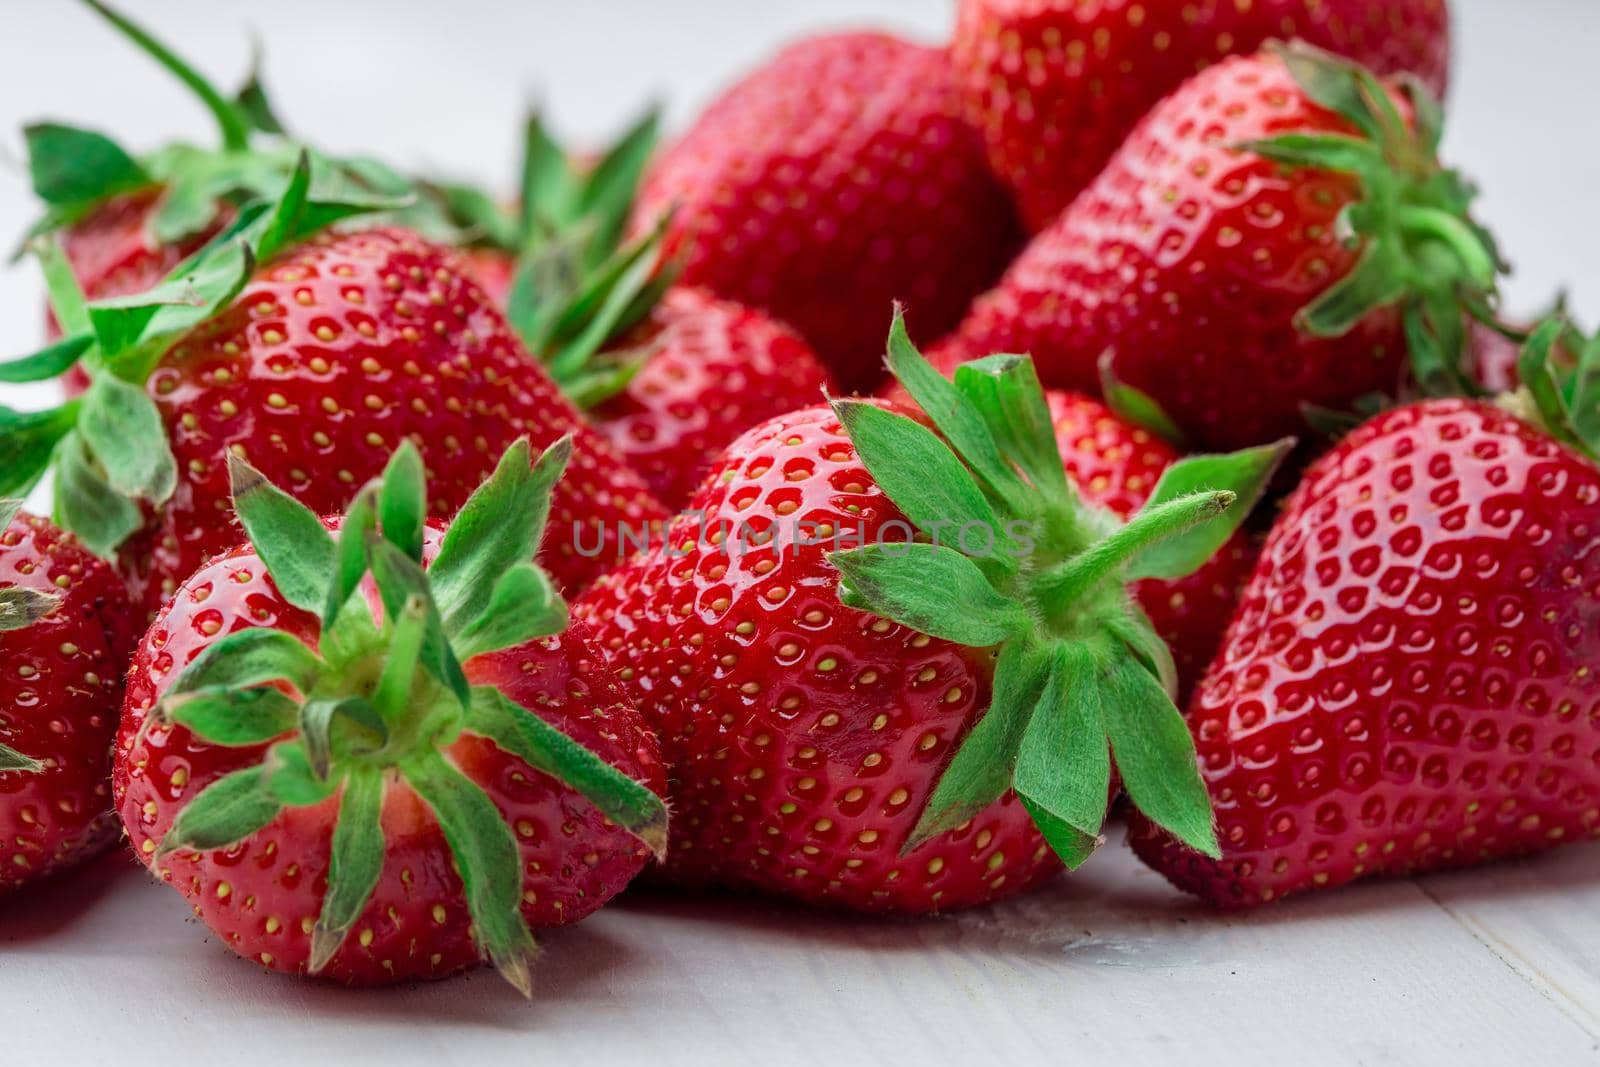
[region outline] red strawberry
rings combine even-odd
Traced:
[[[1210,812],[1194,808],[1187,736],[1156,675],[1174,685],[1167,652],[1123,590],[1131,576],[1173,577],[1199,566],[1238,520],[1191,526],[1229,506],[1235,493],[1188,490],[1231,486],[1253,498],[1277,451],[1173,464],[1148,506],[1127,526],[1074,500],[1056,450],[1048,410],[1027,360],[1007,356],[962,370],[957,393],[912,350],[897,319],[890,363],[963,459],[930,430],[883,402],[850,401],[782,416],[752,430],[729,448],[662,543],[605,578],[577,605],[663,741],[676,813],[668,875],[689,883],[713,882],[857,909],[920,912],[965,907],[1023,890],[1059,870],[1051,847],[1074,866],[1093,849],[1111,782],[1106,730],[1134,802],[1207,849]],[[1070,741],[1061,731],[1084,706],[1068,694],[1096,691],[1109,678],[1117,699]],[[1141,563],[1126,561],[1158,534],[1173,535]],[[914,524],[929,540],[910,545]]]
[[[676,206],[668,246],[684,250],[684,281],[767,311],[801,331],[848,390],[872,387],[881,379],[882,315],[893,300],[906,301],[919,331],[933,337],[954,326],[967,302],[998,275],[1017,244],[1017,224],[1004,194],[988,171],[977,135],[962,122],[956,86],[945,53],[884,35],[860,33],[813,38],[794,44],[725,93],[653,168],[635,217],[644,226]]]
[[[1069,478],[1088,502],[1106,508],[1123,521],[1132,518],[1149,498],[1165,471],[1181,458],[1178,450],[1151,432],[1120,417],[1101,402],[1081,395],[1052,390],[1046,392],[1056,440]],[[1213,658],[1243,587],[1254,568],[1257,553],[1248,533],[1240,530],[1195,572],[1177,579],[1143,581],[1135,587],[1135,595],[1156,630],[1172,651],[1178,669],[1180,696],[1184,698]]]
[[[0,731],[0,891],[16,888],[79,862],[116,839],[108,787],[110,752],[130,635],[127,595],[108,566],[45,520],[16,512],[16,504],[0,504],[0,654],[5,662],[7,692]]]
[[[1199,70],[1230,55],[1254,52],[1271,39],[1299,38],[1360,62],[1382,75],[1414,72],[1436,97],[1444,94],[1450,55],[1447,0],[1237,0],[1233,2],[1184,3],[1179,0],[1079,2],[1075,0],[961,0],[951,51],[968,119],[983,132],[991,164],[1013,192],[1031,229],[1046,227],[1096,175],[1152,106]]]
[[[170,244],[154,242],[148,224],[159,202],[160,188],[155,187],[112,197],[60,232],[60,240],[65,256],[86,296],[94,300],[144,292],[159,283],[176,267],[218,233],[228,219],[218,216],[214,226]],[[81,395],[92,382],[84,368],[74,364],[65,375],[64,384],[69,396]],[[54,341],[62,335],[53,313],[48,315],[47,337]]]
[[[1538,381],[1561,384],[1551,392],[1535,387],[1542,427],[1478,401],[1436,400],[1390,410],[1362,426],[1310,470],[1275,525],[1219,657],[1195,696],[1190,714],[1202,769],[1217,812],[1222,859],[1202,860],[1137,820],[1130,835],[1138,854],[1179,886],[1221,906],[1246,906],[1367,876],[1392,875],[1477,863],[1600,834],[1599,630],[1594,626],[1600,507],[1595,377],[1558,370],[1547,360],[1559,329],[1544,334]],[[1592,345],[1584,360],[1600,360],[1600,345]]]
[[[703,290],[675,286],[619,347],[648,354],[624,390],[591,409],[590,419],[660,499],[674,505],[684,503],[715,456],[742,431],[776,415],[815,403],[829,388],[829,376],[805,342],[789,328],[744,305],[716,299]]]
[[[139,604],[151,611],[204,560],[238,540],[228,503],[227,458],[243,454],[315,511],[330,513],[341,508],[402,440],[418,443],[434,475],[431,514],[452,515],[510,442],[526,434],[542,445],[570,432],[577,436],[572,475],[556,489],[554,527],[545,557],[562,584],[575,589],[622,555],[622,538],[663,516],[641,483],[561,397],[454,255],[397,228],[315,237],[299,245],[273,221],[329,216],[332,206],[308,200],[309,172],[306,168],[271,214],[254,213],[240,239],[256,245],[267,264],[254,272],[233,241],[216,246],[194,266],[191,278],[169,284],[190,300],[200,291],[205,307],[182,304],[151,317],[148,306],[104,307],[92,326],[100,351],[96,383],[82,405],[36,416],[10,415],[0,445],[23,454],[7,473],[19,489],[41,473],[54,453],[59,514],[97,551],[116,549]],[[164,287],[131,302],[173,300]]]
[[[273,969],[366,985],[448,975],[487,957],[525,994],[534,946],[529,931],[580,920],[620,891],[664,842],[666,815],[657,746],[578,624],[567,628],[565,606],[531,559],[569,443],[562,442],[533,466],[524,440],[515,444],[446,532],[423,524],[425,498],[419,454],[404,445],[379,484],[360,494],[343,520],[319,520],[241,461],[232,461],[237,507],[253,543],[219,555],[185,582],[143,638],[130,674],[113,779],[117,807],[137,853],[156,875],[183,894],[228,947]]]
[[[1005,351],[1032,353],[1047,384],[1088,391],[1099,387],[1101,357],[1111,353],[1113,376],[1149,394],[1198,445],[1219,449],[1274,439],[1301,430],[1304,406],[1344,409],[1369,392],[1395,393],[1408,351],[1425,379],[1444,378],[1462,365],[1462,301],[1484,302],[1495,279],[1494,249],[1466,215],[1471,190],[1434,160],[1438,114],[1427,100],[1416,98],[1413,134],[1399,106],[1366,72],[1330,56],[1301,47],[1223,62],[1190,81],[1156,108],[1094,182],[1051,227],[1039,235],[942,348],[954,359]]]
[[[748,306],[717,299],[703,289],[674,285],[675,264],[661,262],[658,234],[624,243],[622,225],[634,202],[637,183],[655,141],[655,116],[648,115],[596,161],[584,163],[562,153],[535,118],[528,122],[523,175],[532,176],[514,213],[501,210],[492,196],[464,185],[427,185],[452,224],[471,240],[470,263],[487,291],[502,304],[528,347],[660,500],[680,506],[711,460],[742,431],[775,415],[815,402],[832,384],[815,354],[794,331]]]

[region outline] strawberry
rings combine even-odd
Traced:
[[[941,349],[950,360],[1007,351],[1032,353],[1047,384],[1081,391],[1097,389],[1106,356],[1113,377],[1148,394],[1202,448],[1226,448],[1275,439],[1301,430],[1303,407],[1345,409],[1365,394],[1397,391],[1407,352],[1424,382],[1447,378],[1462,366],[1464,306],[1483,307],[1493,296],[1497,259],[1487,237],[1466,215],[1472,191],[1436,161],[1439,112],[1420,90],[1399,101],[1362,68],[1303,46],[1220,62],[1184,85],[1152,111],[1092,185],[1024,251],[997,287],[982,298]]]
[[[962,121],[956,85],[945,53],[881,34],[855,33],[797,41],[722,95],[652,168],[634,218],[641,229],[674,207],[667,243],[684,254],[683,280],[768,312],[799,329],[846,389],[868,389],[880,380],[881,315],[893,300],[907,301],[920,331],[934,337],[954,325],[969,300],[997,277],[1016,247],[1018,228],[1006,196],[988,170],[977,135]]]
[[[527,346],[659,499],[680,506],[711,460],[740,433],[767,418],[815,402],[830,386],[829,376],[811,349],[794,331],[751,307],[715,298],[704,290],[675,284],[675,264],[661,261],[659,232],[625,242],[622,228],[635,199],[638,180],[656,140],[653,112],[592,163],[573,160],[553,143],[535,116],[527,122],[522,192],[516,212],[506,212],[488,195],[468,185],[431,183],[425,187],[470,248],[471,265],[489,293],[501,302]]]
[[[201,562],[237,541],[225,474],[228,455],[243,454],[319,513],[339,510],[403,439],[417,442],[434,473],[432,515],[452,515],[510,442],[526,434],[542,446],[570,432],[575,435],[574,473],[555,492],[555,527],[545,555],[562,584],[575,589],[622,554],[621,538],[663,515],[640,482],[564,401],[454,255],[397,228],[305,236],[305,228],[367,207],[367,201],[316,200],[312,166],[304,160],[280,202],[253,207],[181,276],[139,296],[85,306],[68,278],[54,289],[70,337],[32,360],[81,346],[96,382],[84,399],[44,413],[0,412],[0,448],[12,454],[3,491],[21,492],[54,463],[58,515],[97,552],[116,552],[139,605],[152,612]]]
[[[621,350],[648,353],[623,390],[590,409],[589,419],[658,498],[672,506],[684,503],[716,455],[740,433],[776,415],[814,403],[831,388],[829,375],[805,341],[790,328],[747,306],[715,298],[704,290],[679,285],[668,290],[646,319],[619,343]]]
[[[1520,368],[1526,389],[1512,405],[1529,418],[1471,399],[1434,399],[1393,409],[1367,422],[1312,467],[1275,524],[1219,656],[1193,699],[1189,718],[1219,824],[1222,858],[1201,859],[1137,818],[1129,833],[1138,854],[1180,887],[1220,906],[1248,906],[1365,877],[1396,875],[1478,863],[1600,834],[1600,688],[1594,550],[1600,526],[1599,342],[1587,345],[1576,370],[1549,358],[1564,327],[1558,322],[1538,333]]]
[[[1070,0],[961,0],[951,50],[967,117],[983,134],[991,164],[1011,190],[1031,231],[1043,229],[1086,187],[1151,108],[1199,70],[1230,55],[1252,53],[1274,38],[1300,39],[1363,63],[1381,75],[1415,73],[1435,96],[1443,96],[1450,60],[1449,17],[1446,0],[1242,0],[1235,2],[1184,3],[1179,0],[1110,0],[1088,4]]]
[[[1095,398],[1050,389],[1046,394],[1055,439],[1069,480],[1089,503],[1104,508],[1123,521],[1131,519],[1149,498],[1165,471],[1181,458],[1178,450],[1151,430],[1129,421]],[[1254,568],[1257,553],[1248,533],[1240,530],[1192,574],[1171,580],[1148,580],[1133,587],[1137,598],[1159,636],[1171,649],[1178,671],[1180,697],[1185,697],[1213,658],[1243,587]]]
[[[1168,694],[1175,682],[1170,655],[1124,589],[1128,580],[1189,574],[1227,540],[1282,450],[1175,462],[1128,525],[1080,501],[1065,476],[1045,401],[1026,359],[1005,356],[963,367],[951,386],[912,349],[897,316],[889,362],[943,438],[905,411],[882,401],[849,400],[784,415],[750,431],[730,446],[662,542],[604,578],[576,606],[662,741],[676,813],[667,875],[690,884],[716,883],[855,909],[920,913],[974,905],[1026,889],[1093,851],[1109,795],[1112,750],[1133,801],[1198,849],[1215,852],[1186,733]]]
[[[158,878],[180,892],[229,948],[272,969],[366,985],[450,975],[486,957],[525,995],[534,945],[530,930],[578,921],[617,894],[666,840],[657,744],[610,675],[582,624],[567,626],[566,609],[547,576],[531,562],[571,441],[559,441],[534,465],[526,439],[516,442],[447,529],[425,524],[426,498],[420,453],[403,444],[379,480],[360,492],[342,519],[321,520],[236,456],[229,461],[235,505],[250,542],[215,557],[186,580],[144,636],[134,659],[117,739],[113,787],[116,805],[136,853]]]
[[[8,694],[0,729],[0,892],[33,882],[95,854],[116,838],[108,787],[111,745],[122,688],[122,673],[129,644],[127,594],[107,565],[44,519],[18,513],[16,503],[0,502],[0,649],[6,664]]]

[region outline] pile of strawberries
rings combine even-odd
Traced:
[[[599,155],[568,157],[531,116],[522,176],[507,196],[296,140],[256,79],[231,95],[116,11],[87,0],[105,22],[191,88],[217,121],[216,138],[134,154],[103,133],[52,122],[25,130],[40,219],[26,239],[50,292],[46,346],[0,367],[0,382],[63,379],[66,400],[47,411],[0,410],[0,497],[20,499],[51,475],[51,520],[6,507],[0,545],[0,890],[35,882],[119,841],[239,954],[278,970],[365,985],[447,975],[486,960],[527,993],[536,931],[583,919],[645,871],[680,887],[773,893],[809,904],[912,915],[1017,895],[1092,857],[1111,804],[1126,796],[1131,847],[1176,885],[1220,907],[1254,906],[1295,892],[1518,855],[1600,833],[1600,347],[1560,314],[1528,330],[1498,317],[1502,254],[1472,216],[1473,186],[1438,160],[1449,49],[1446,0],[1254,0],[1229,3],[964,0],[946,47],[864,32],[800,40],[732,87],[666,148],[650,114]]]

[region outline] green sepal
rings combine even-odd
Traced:
[[[1246,520],[1269,487],[1277,470],[1296,444],[1293,438],[1228,454],[1187,456],[1168,467],[1141,511],[1142,515],[1177,499],[1199,493],[1226,490],[1237,499],[1213,521],[1200,523],[1174,536],[1162,540],[1132,559],[1127,572],[1128,579],[1158,578],[1168,580],[1185,577],[1195,572],[1220,550]]]
[[[887,366],[945,439],[965,461],[991,494],[1004,501],[1014,513],[1022,511],[1029,490],[1018,476],[1015,468],[1002,457],[999,446],[979,411],[965,400],[952,382],[939,373],[913,345],[906,330],[902,307],[895,305],[887,347]]]
[[[59,444],[71,434],[77,420],[80,402],[73,400],[60,406],[42,411],[22,412],[0,406],[0,497],[19,498],[26,496],[38,483],[49,468]]]
[[[180,725],[207,742],[227,747],[253,746],[273,740],[296,729],[298,721],[298,710],[294,700],[276,688],[264,686],[255,688],[212,687],[188,692],[171,693],[157,705],[154,714],[158,721]]]
[[[427,510],[425,474],[421,457],[415,445],[408,438],[394,451],[382,475],[377,503],[379,520],[384,538],[414,561],[422,562],[423,530]]]
[[[550,578],[541,568],[530,562],[515,565],[496,581],[488,605],[478,619],[452,636],[458,655],[463,661],[484,653],[520,646],[533,639],[563,632],[568,624],[567,606]]]
[[[829,560],[840,573],[839,596],[844,605],[876,614],[926,634],[977,649],[993,646],[1025,633],[1032,627],[1033,619],[1025,605],[998,592],[975,562],[949,546],[918,543],[869,545],[828,555]]]
[[[428,630],[430,606],[425,596],[414,594],[407,598],[398,613],[391,613],[387,621],[388,655],[373,696],[373,703],[379,716],[389,721],[401,723],[409,709],[417,671]]]
[[[265,628],[248,628],[225,635],[205,648],[184,668],[168,689],[169,697],[216,688],[245,688],[280,681],[288,682],[302,693],[310,692],[326,666],[316,653],[299,639],[284,631]]]
[[[53,237],[40,237],[29,242],[26,247],[32,252],[37,260],[45,283],[47,300],[66,342],[93,334],[87,300],[73,267],[60,241]]]
[[[1154,398],[1147,393],[1116,378],[1114,366],[1115,352],[1107,351],[1099,361],[1099,373],[1102,395],[1107,405],[1121,420],[1143,428],[1182,451],[1188,451],[1187,438],[1182,429]]]
[[[0,363],[0,383],[23,383],[44,381],[56,378],[68,371],[93,346],[94,340],[91,336],[80,335],[65,338],[30,355]]]
[[[355,592],[367,570],[367,546],[377,528],[377,502],[379,490],[377,484],[369,484],[354,496],[341,521],[324,601],[321,610],[322,627],[325,634],[333,629],[344,606]]]
[[[1050,620],[1060,619],[1095,590],[1111,580],[1123,585],[1144,571],[1141,561],[1157,553],[1164,541],[1181,538],[1217,518],[1236,505],[1237,497],[1232,492],[1222,490],[1191,493],[1144,508],[1127,524],[1111,532],[1064,563],[1037,576],[1038,600]]]
[[[1333,133],[1285,133],[1271,138],[1246,142],[1240,145],[1241,149],[1285,165],[1367,175],[1380,172],[1387,166],[1383,153],[1372,141],[1349,135]]]
[[[661,108],[652,104],[601,157],[590,170],[584,181],[578,204],[579,216],[585,220],[592,235],[592,245],[596,250],[616,247],[621,240],[634,206],[639,186],[660,138]]]
[[[242,457],[229,453],[228,464],[234,510],[248,538],[263,561],[277,589],[286,601],[303,610],[315,613],[325,609],[336,567],[336,549],[334,539],[317,515],[271,483],[263,474]]]
[[[259,768],[267,791],[283,805],[297,807],[311,806],[323,802],[334,793],[340,783],[339,777],[319,775],[312,763],[310,755],[302,739],[292,739],[272,745]]]
[[[510,568],[533,559],[542,536],[549,509],[550,492],[571,459],[573,443],[569,435],[555,442],[530,466],[530,445],[525,438],[519,439],[504,453],[492,475],[471,494],[446,531],[429,573],[436,602],[448,633],[458,633],[481,618],[492,599],[496,581]]]
[[[90,551],[108,558],[126,539],[143,526],[145,517],[137,503],[114,490],[90,452],[81,434],[75,430],[65,434],[54,452],[53,518],[57,525],[75,534]],[[37,479],[49,464],[52,454],[42,451],[42,442],[35,441],[26,461],[40,465],[19,471]],[[25,436],[7,433],[0,452],[8,451],[10,446],[30,444]],[[5,491],[10,492],[32,487],[15,487],[7,483]]]
[[[1600,402],[1600,339],[1588,340],[1576,334],[1565,316],[1557,315],[1545,320],[1535,329],[1519,355],[1518,372],[1521,393],[1530,399],[1534,418],[1551,436],[1596,462],[1600,462],[1600,413],[1593,410]],[[1569,348],[1576,348],[1576,360],[1565,366],[1560,356]]]
[[[369,563],[388,618],[394,621],[401,616],[412,598],[419,598],[424,605],[426,622],[418,661],[465,706],[469,699],[469,687],[459,662],[450,645],[426,575],[420,566],[396,547],[384,540],[374,538],[369,541],[368,552]]]
[[[234,96],[233,103],[235,110],[245,117],[250,126],[257,131],[272,135],[285,135],[287,130],[272,104],[264,84],[262,75],[263,57],[259,42],[253,42],[251,52],[251,62],[246,80]]]
[[[132,156],[113,140],[96,132],[55,123],[36,123],[24,127],[32,189],[40,200],[69,219],[81,214],[86,208],[108,197],[150,186],[152,179]]]
[[[471,915],[475,940],[502,976],[525,996],[531,995],[530,965],[537,952],[533,937],[521,913],[522,863],[516,839],[488,795],[438,753],[429,751],[401,765],[402,774],[435,815],[453,857]]]
[[[658,860],[665,858],[668,814],[664,801],[646,785],[631,778],[605,760],[493,687],[474,687],[465,722],[466,730],[492,740],[499,748],[565,784],[590,801],[603,815],[642,841]]]
[[[958,393],[979,412],[1003,453],[1025,474],[1032,489],[1043,496],[1047,505],[1059,509],[1072,509],[1078,497],[1067,478],[1043,389],[1031,359],[1013,355],[996,355],[964,363],[957,368],[954,379]]]
[[[1101,713],[1124,788],[1139,811],[1193,849],[1215,859],[1221,857],[1209,795],[1199,772],[1194,740],[1183,717],[1166,692],[1142,665],[1129,658],[1114,658],[1101,686]]]
[[[17,587],[0,588],[0,632],[8,632],[26,628],[48,616],[60,605],[61,597],[52,593]]]
[[[8,746],[0,743],[0,774],[11,772],[20,773],[40,773],[45,769],[45,765],[39,761],[23,754]]]
[[[233,845],[262,829],[276,817],[285,805],[269,789],[261,766],[253,766],[227,774],[212,782],[182,808],[159,844],[155,854],[157,860],[179,849],[201,852]]]
[[[985,574],[1008,574],[1015,571],[1020,550],[968,468],[934,432],[910,418],[867,401],[836,400],[832,408],[874,480],[916,527],[936,537],[946,527],[964,531],[975,525],[986,528],[988,550],[980,562]]]
[[[1014,641],[1002,646],[996,662],[990,707],[957,749],[937,783],[913,831],[901,847],[901,855],[907,855],[929,839],[958,827],[1001,798],[1011,785],[1023,735],[1051,671],[1053,652],[1024,641]]]
[[[110,375],[101,375],[84,394],[76,430],[100,466],[108,485],[119,495],[160,505],[170,498],[177,485],[177,466],[159,410],[144,389]]]
[[[385,785],[382,770],[359,766],[346,775],[332,841],[326,893],[313,931],[307,969],[312,975],[322,972],[361,915],[380,878],[387,849],[381,821]]]
[[[1095,654],[1083,646],[1058,647],[1046,684],[1022,738],[1012,784],[1058,855],[1073,869],[1087,858],[1104,822],[1110,795],[1111,761],[1101,707],[1103,682]],[[1055,823],[1067,828],[1065,834],[1053,833]]]
[[[309,698],[298,710],[297,724],[312,773],[320,779],[328,778],[335,754],[341,751],[335,731],[342,727],[359,730],[366,742],[362,747],[363,753],[375,752],[389,739],[386,723],[367,699],[359,696]]]

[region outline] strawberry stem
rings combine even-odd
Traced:
[[[100,0],[83,0],[87,5],[187,86],[211,113],[218,125],[224,150],[230,152],[242,152],[249,148],[251,126],[246,116],[200,73],[141,27]]]
[[[1129,522],[1071,559],[1041,574],[1036,580],[1037,595],[1051,622],[1064,623],[1076,605],[1095,587],[1117,575],[1137,556],[1149,548],[1226,512],[1238,499],[1236,493],[1225,491],[1197,493],[1175,499],[1140,513]]]

